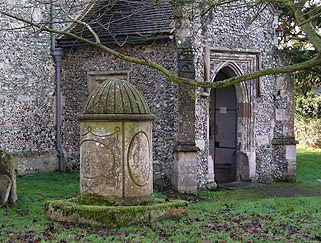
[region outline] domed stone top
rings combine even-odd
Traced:
[[[80,120],[91,120],[95,119],[104,120],[150,120],[154,119],[154,117],[150,112],[148,108],[147,104],[145,100],[141,94],[132,84],[127,81],[123,80],[106,80],[88,97],[83,109],[82,113],[79,117]]]

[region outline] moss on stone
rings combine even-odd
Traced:
[[[79,204],[76,199],[71,199],[69,200],[65,200],[49,201],[45,203],[46,216],[50,219],[60,221],[67,221],[77,223],[83,223],[96,225],[115,226],[132,225],[130,224],[151,222],[162,219],[169,218],[176,218],[184,215],[188,213],[188,201],[177,200],[168,202],[156,199],[152,204],[151,201],[148,205],[128,206],[103,206]]]
[[[8,171],[4,172],[10,174],[11,174],[11,173],[14,169],[14,162],[12,157],[11,154],[10,155],[7,151],[1,150],[0,151],[1,160],[0,162],[3,163]],[[0,171],[0,175],[1,174],[5,171]],[[1,170],[1,166],[0,168]]]
[[[101,195],[95,194],[81,194],[76,198],[76,202],[80,204],[81,205],[86,205],[103,206],[112,206],[116,204],[113,202],[108,198]]]

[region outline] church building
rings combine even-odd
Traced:
[[[77,40],[67,35],[57,36],[52,53],[55,61],[50,57],[50,35],[40,33],[38,37],[28,38],[25,31],[6,34],[0,32],[0,38],[6,40],[0,44],[2,69],[0,103],[1,149],[5,149],[14,154],[18,170],[21,174],[58,168],[59,160],[68,171],[77,171],[79,167],[80,134],[78,117],[87,98],[103,81],[121,79],[129,81],[141,92],[155,118],[153,122],[153,170],[155,186],[171,186],[182,193],[195,193],[202,188],[211,188],[218,184],[241,181],[269,183],[276,181],[295,181],[296,143],[294,137],[294,80],[292,74],[276,74],[238,83],[224,88],[208,89],[173,83],[162,73],[146,66],[124,61],[81,40]],[[100,0],[89,6],[78,18],[91,26],[91,29],[78,22],[68,27],[68,32],[94,42],[93,30],[97,34],[102,44],[124,55],[152,61],[163,66],[175,75],[203,82],[215,82],[269,68],[286,65],[278,48],[278,12],[271,6],[249,10],[243,5],[237,8],[220,6],[204,13],[199,5],[179,4],[169,0],[111,1]],[[60,157],[57,158],[56,134],[57,112],[61,138]],[[59,73],[59,89],[56,88],[57,64]],[[4,24],[6,20],[1,18],[0,23]]]

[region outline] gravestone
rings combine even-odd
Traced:
[[[12,157],[8,152],[1,150],[0,151],[0,206],[2,206],[14,203],[17,199],[16,188],[16,174],[14,168],[14,163],[12,159]]]

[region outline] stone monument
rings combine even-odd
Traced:
[[[179,200],[173,201],[161,201],[153,198],[152,141],[152,121],[155,117],[149,111],[146,101],[137,89],[126,80],[108,80],[103,83],[88,97],[81,115],[79,116],[80,126],[80,196],[75,199],[46,202],[46,216],[54,220],[103,225],[124,225],[147,222],[168,218],[177,217],[188,213],[188,202]]]
[[[110,201],[118,205],[133,205],[152,200],[153,187],[152,174],[152,121],[154,117],[150,112],[141,94],[129,83],[125,81],[113,80],[101,84],[90,96],[85,105],[83,112],[79,117],[80,123],[81,144],[80,149],[80,161],[81,193],[93,193],[108,197]]]
[[[16,174],[14,168],[14,163],[10,154],[5,151],[1,150],[0,151],[0,207],[6,205],[14,203],[17,199],[16,188]]]

